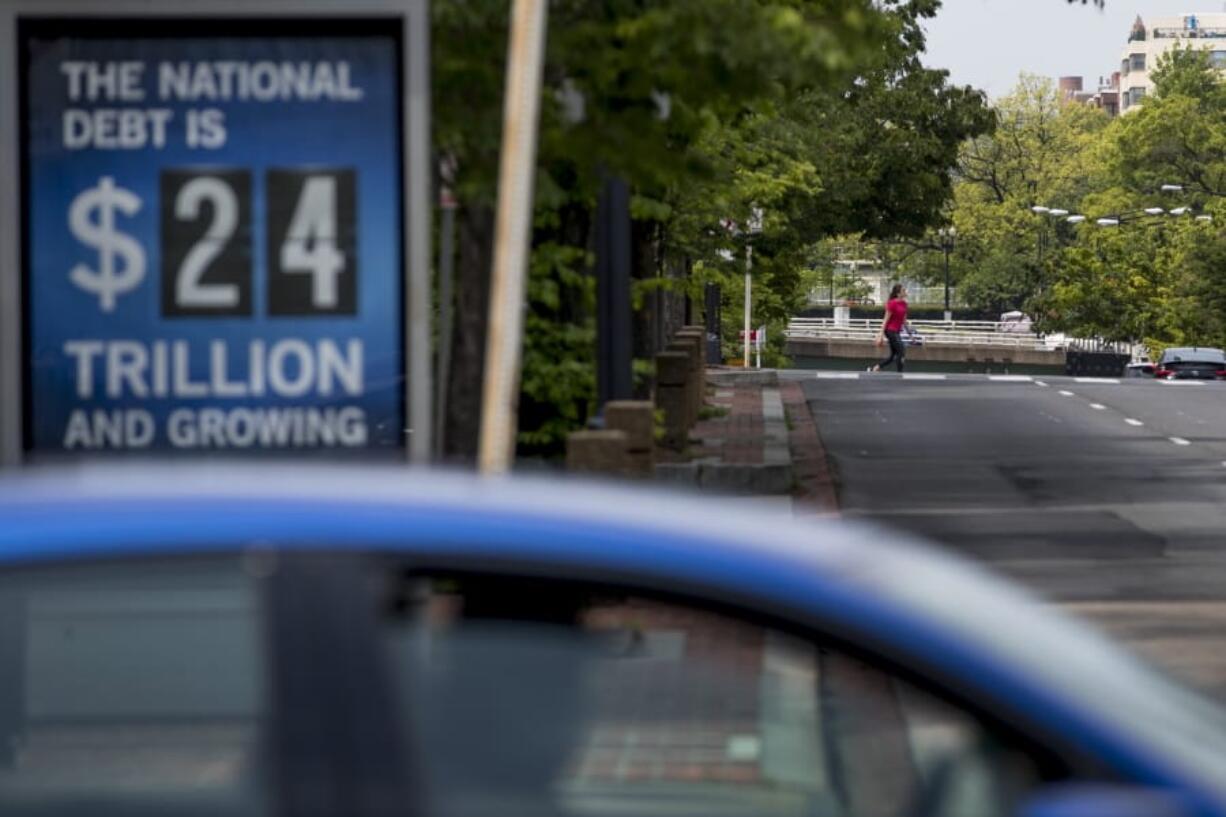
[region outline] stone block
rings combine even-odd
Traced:
[[[657,385],[656,394],[656,405],[664,414],[664,436],[662,441],[665,446],[674,450],[684,450],[687,444],[690,425],[689,420],[689,407],[690,397],[686,384],[666,384],[662,383]]]
[[[690,378],[692,370],[688,353],[684,351],[667,351],[656,354],[656,380],[658,385],[675,386],[683,386],[687,384]]]
[[[611,401],[605,405],[604,412],[605,429],[624,431],[627,438],[627,450],[632,453],[646,451],[651,452],[654,448],[654,404],[649,401],[627,401]]]
[[[629,468],[626,433],[618,430],[584,430],[570,433],[567,438],[567,469],[572,472],[595,473],[620,476],[625,474]]]

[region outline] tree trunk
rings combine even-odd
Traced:
[[[444,426],[444,459],[453,463],[474,463],[477,455],[480,427],[486,333],[495,217],[493,209],[487,205],[464,206],[457,212],[458,252],[455,279],[455,313],[450,380],[445,386],[448,390],[447,415]]]

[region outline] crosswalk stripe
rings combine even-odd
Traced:
[[[988,375],[989,380],[997,382],[1033,382],[1033,377],[1026,375]]]

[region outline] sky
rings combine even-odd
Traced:
[[[1226,0],[1106,0],[1106,7],[1100,10],[1092,5],[1070,5],[1064,0],[945,0],[936,17],[928,22],[927,65],[951,70],[951,81],[984,89],[994,98],[1008,94],[1022,71],[1052,77],[1082,75],[1087,90],[1094,90],[1100,76],[1108,77],[1118,66],[1135,16],[1145,17],[1178,15],[1189,12],[1220,12],[1226,9]]]

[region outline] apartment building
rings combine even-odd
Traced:
[[[1118,101],[1120,112],[1125,113],[1138,105],[1145,95],[1152,92],[1151,74],[1162,54],[1173,48],[1195,47],[1211,51],[1214,65],[1226,70],[1226,13],[1205,12],[1153,18],[1147,23],[1138,15],[1121,58]]]

